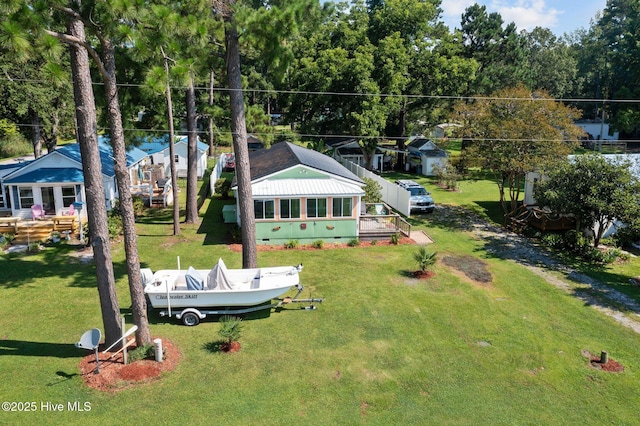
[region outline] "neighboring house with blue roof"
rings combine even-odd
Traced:
[[[4,175],[0,172],[0,177],[4,198],[4,210],[12,216],[27,219],[31,219],[31,206],[37,204],[42,206],[46,215],[61,215],[69,209],[70,204],[77,202],[86,202],[80,147],[76,142],[61,147],[43,156],[28,163],[22,163],[19,168],[14,168],[11,172]],[[105,192],[105,203],[108,210],[112,208],[118,197],[112,150],[105,137],[100,137],[99,151],[102,169],[102,174]],[[140,185],[140,171],[148,159],[146,153],[136,148],[127,151],[127,164],[132,185]],[[82,215],[86,215],[86,209],[82,209]]]
[[[27,165],[30,161],[28,162],[15,162],[3,164],[0,164],[0,216],[6,215],[10,215],[11,210],[10,205],[10,201],[8,188],[7,188],[2,184],[6,176]]]
[[[348,242],[359,236],[359,222],[365,183],[334,159],[317,151],[310,150],[288,142],[280,142],[267,149],[262,149],[249,154],[256,225],[257,244],[279,244],[294,240],[307,244],[317,240],[337,242]],[[237,192],[235,180],[232,185],[232,189]]]
[[[163,164],[164,176],[170,176],[170,161],[169,136],[166,135],[161,137],[151,137],[145,138],[138,148],[148,154],[153,165]],[[186,177],[188,164],[187,162],[188,142],[187,135],[175,136],[174,155],[174,159],[176,166],[176,172],[179,177]],[[197,175],[199,179],[203,177],[207,167],[207,159],[208,145],[202,142],[198,138],[197,147]]]

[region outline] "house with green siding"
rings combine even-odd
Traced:
[[[359,223],[364,182],[332,158],[316,151],[310,150],[288,142],[280,142],[267,149],[263,149],[250,153],[250,165],[256,225],[257,244],[280,244],[295,240],[302,244],[308,244],[317,240],[328,242],[348,242],[358,237]],[[237,185],[234,178],[232,188],[237,198]]]

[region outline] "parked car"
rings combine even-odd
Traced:
[[[396,184],[410,192],[410,201],[411,211],[419,211],[428,213],[432,213],[435,208],[435,203],[429,192],[422,186],[414,181],[408,180],[396,180]]]

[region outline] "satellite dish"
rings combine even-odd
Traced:
[[[82,336],[79,343],[78,341],[75,345],[76,347],[85,349],[90,350],[95,350],[99,345],[101,338],[101,333],[99,329],[93,327],[93,329],[86,331]]]

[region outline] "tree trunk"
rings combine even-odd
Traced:
[[[33,113],[31,117],[32,131],[32,142],[34,157],[36,159],[42,156],[42,136],[40,118],[37,113]]]
[[[503,173],[500,173],[497,177],[497,182],[499,187],[500,199],[500,203],[506,216],[509,212],[509,209],[506,203],[505,192],[505,188],[508,177]]]
[[[172,105],[171,91],[170,87],[168,57],[163,52],[165,70],[166,78],[166,96],[169,132],[170,170],[172,186],[173,200],[173,235],[180,235],[180,227],[179,206],[178,191],[177,176],[175,162],[175,146],[174,129]]]
[[[89,63],[88,54],[85,48],[70,44],[71,65],[73,76],[74,97],[76,105],[76,114],[78,139],[82,160],[90,237],[95,261],[97,284],[105,334],[105,344],[110,345],[121,338],[122,333],[119,307],[115,287],[115,281],[110,247],[102,172],[98,145],[96,112]],[[72,18],[68,23],[70,34],[81,40],[85,41],[85,31],[82,20]]]
[[[43,138],[48,154],[54,151],[57,145],[57,136],[59,127],[60,119],[59,113],[56,111],[53,115],[53,121],[51,130],[51,134],[44,133]]]
[[[192,78],[190,78],[185,97],[186,104],[187,124],[187,135],[188,139],[187,148],[187,170],[186,207],[185,222],[191,224],[198,223],[198,217],[197,170],[198,165],[197,158],[198,154],[197,139],[196,96]]]
[[[397,156],[397,160],[396,169],[404,173],[405,167],[406,157],[404,153],[405,149],[406,122],[406,101],[403,101],[402,107],[399,112],[398,121],[399,138],[397,143],[397,147],[400,152],[399,152]]]
[[[109,122],[111,131],[111,140],[114,156],[114,168],[117,182],[124,236],[124,240],[129,288],[131,297],[133,322],[138,328],[136,332],[136,341],[138,345],[151,344],[151,335],[148,322],[146,301],[143,288],[137,244],[135,217],[130,187],[131,183],[127,165],[124,133],[118,95],[114,49],[109,39],[102,39],[102,52],[106,74],[104,78]]]
[[[230,22],[225,31],[227,76],[230,92],[231,126],[236,166],[236,175],[238,190],[238,204],[240,215],[242,242],[243,268],[257,268],[257,249],[254,208],[252,194],[249,159],[241,75],[238,33],[234,23]],[[228,21],[234,21],[231,16]]]
[[[208,155],[211,157],[215,157],[216,155],[214,132],[214,120],[213,113],[211,110],[208,120],[208,133],[209,151]],[[215,77],[214,72],[215,71],[211,70],[210,75],[209,93],[208,102],[209,106],[213,106],[214,102],[214,91]]]

